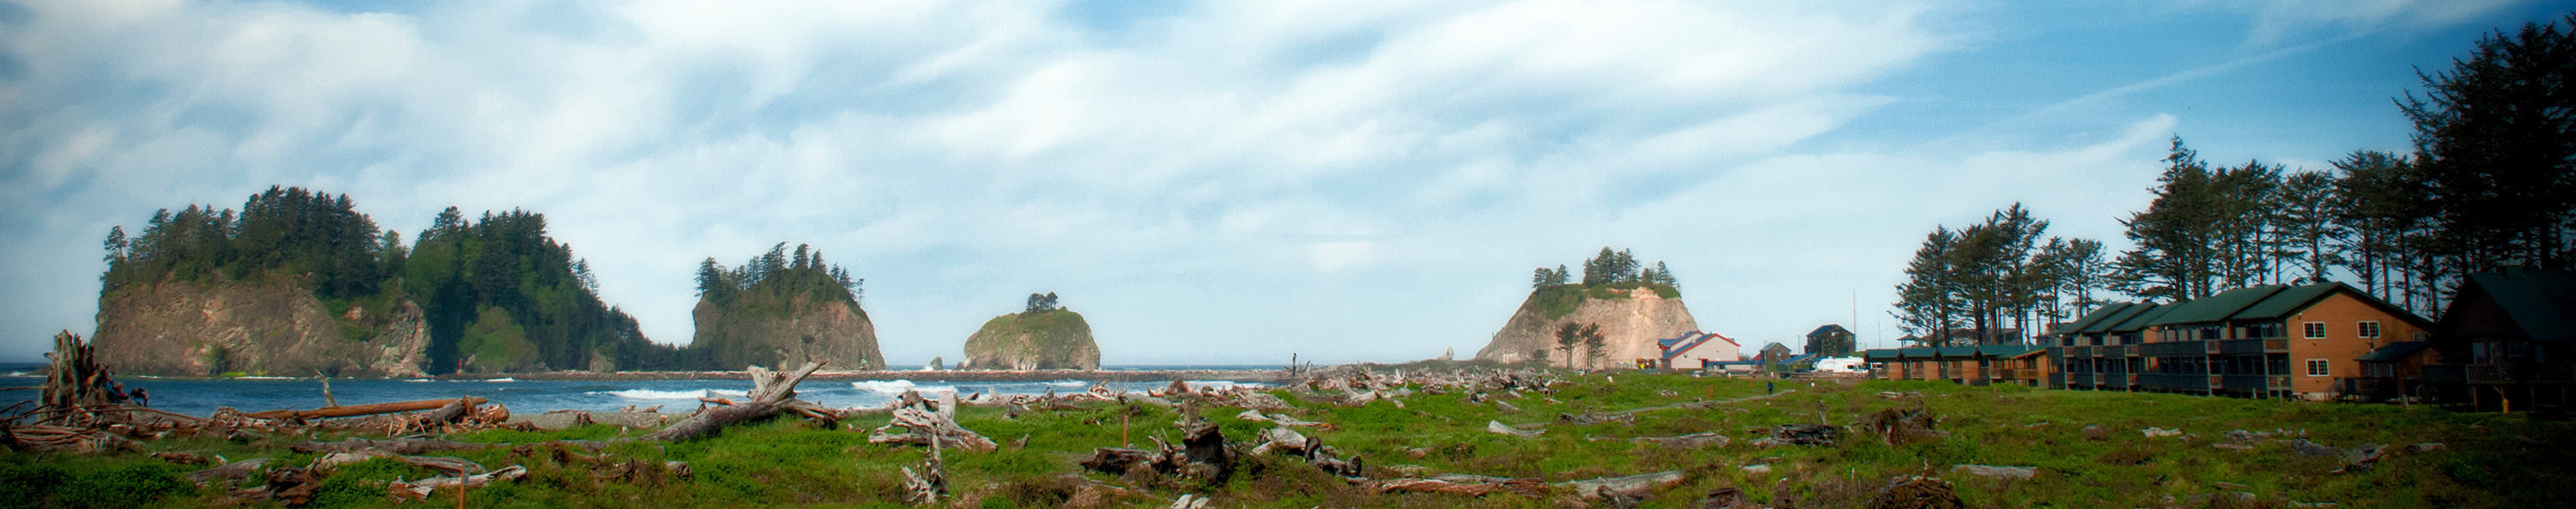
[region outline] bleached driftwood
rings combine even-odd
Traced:
[[[1707,447],[1723,447],[1729,444],[1731,440],[1722,434],[1715,432],[1705,432],[1684,435],[1665,437],[1638,437],[1630,440],[1634,443],[1659,445],[1669,449],[1693,449]]]
[[[1652,473],[1562,482],[1557,484],[1571,489],[1585,501],[1610,499],[1619,500],[1636,500],[1649,495],[1656,490],[1679,485],[1686,479],[1681,471],[1662,471]]]
[[[913,405],[895,409],[890,424],[877,428],[867,441],[871,443],[895,443],[954,448],[977,452],[993,451],[999,446],[993,440],[958,425],[955,420],[956,402],[954,393],[943,393],[943,398],[930,409],[931,403],[919,400]],[[902,432],[893,430],[902,427]]]
[[[756,387],[749,393],[747,401],[701,411],[677,423],[644,437],[651,440],[677,442],[712,433],[728,425],[767,418],[790,411],[818,419],[838,420],[838,411],[795,398],[794,386],[825,364],[821,361],[812,361],[793,372],[785,373],[774,372],[759,366],[751,366],[748,371]]]

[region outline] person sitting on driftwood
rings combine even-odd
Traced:
[[[128,396],[121,382],[111,382],[109,388],[108,401],[113,404],[124,404],[128,400]]]
[[[147,389],[142,387],[137,387],[127,396],[133,401],[135,405],[148,408],[149,406],[148,402],[149,398]]]

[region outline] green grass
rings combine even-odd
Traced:
[[[1807,507],[1855,506],[1892,477],[1925,473],[1952,480],[1971,507],[2201,507],[2210,493],[2253,492],[2258,506],[2335,501],[2341,507],[2567,507],[2563,493],[2576,492],[2576,467],[2564,450],[2576,437],[2569,424],[2513,415],[2457,413],[2422,407],[2308,403],[2169,395],[1962,387],[1940,382],[1777,383],[1783,394],[1704,410],[1653,410],[1630,422],[1551,426],[1538,438],[1521,438],[1484,432],[1488,419],[1513,424],[1554,421],[1560,415],[1762,395],[1764,382],[1622,372],[1580,377],[1551,393],[1504,399],[1522,411],[1469,402],[1466,395],[1416,393],[1400,409],[1384,401],[1350,409],[1322,403],[1323,397],[1275,392],[1299,407],[1287,414],[1337,425],[1336,431],[1300,430],[1366,462],[1371,477],[1392,477],[1401,464],[1442,472],[1569,480],[1670,470],[1687,472],[1687,484],[1661,492],[1643,507],[1690,507],[1708,489],[1736,486],[1761,505],[1794,495]],[[679,444],[617,443],[601,454],[501,448],[452,454],[490,466],[526,465],[530,478],[474,491],[467,497],[472,507],[898,507],[901,467],[919,465],[925,450],[868,444],[865,433],[888,418],[861,416],[828,427],[793,418],[731,428],[714,437]],[[1074,463],[1096,448],[1176,439],[1176,408],[1095,404],[1074,410],[1034,412],[1009,420],[996,408],[964,408],[961,423],[1006,445],[993,453],[944,453],[953,493],[977,499],[972,507],[1055,507],[1081,489],[1067,475],[1149,491],[1154,497],[1110,497],[1111,507],[1162,507],[1183,493],[1213,496],[1215,507],[1556,507],[1556,502],[1501,495],[1482,498],[1368,492],[1287,457],[1244,458],[1236,477],[1221,486],[1080,472]],[[199,490],[179,477],[191,468],[166,465],[137,453],[86,456],[19,453],[0,455],[0,507],[168,507],[221,505],[222,489]],[[1874,411],[1919,405],[1940,416],[1943,438],[1892,446],[1853,433],[1834,446],[1760,448],[1746,444],[1766,426],[1804,422],[1855,423]],[[2265,442],[2243,452],[2211,447],[2233,430],[2305,430],[2311,440],[2328,445],[2391,444],[2389,456],[2369,471],[2335,473],[2342,459],[2298,455],[2285,443]],[[373,461],[344,467],[325,478],[316,507],[388,507],[380,482],[426,474],[396,462]],[[282,452],[289,440],[247,444],[190,437],[146,443],[147,449],[222,454],[235,460],[268,455],[296,465],[313,457]],[[454,437],[468,442],[533,443],[565,439],[602,440],[637,433],[604,425],[549,432],[487,431]],[[639,481],[597,478],[600,462],[687,461],[695,477]],[[1737,439],[1727,447],[1676,451],[1625,440],[1711,431]],[[2034,480],[2006,482],[1953,475],[1956,464],[2035,466],[2043,472]],[[1232,440],[1248,440],[1267,425],[1235,418],[1241,408],[1201,408]],[[2138,430],[2152,426],[2182,430],[2198,439],[2144,437]],[[2418,453],[2412,444],[2442,441],[2447,450]],[[1770,474],[1749,474],[1739,466],[1771,464]],[[2107,430],[2098,441],[2084,436],[2088,424]],[[1921,392],[1921,397],[1883,398],[1881,392]],[[433,503],[453,504],[453,493],[440,493]],[[1127,415],[1127,442],[1121,440],[1120,415]]]

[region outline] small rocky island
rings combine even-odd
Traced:
[[[835,371],[881,369],[885,366],[872,321],[858,302],[861,280],[851,278],[844,269],[827,263],[820,252],[799,244],[790,254],[783,243],[738,267],[727,269],[711,258],[702,262],[698,277],[702,299],[692,312],[697,331],[687,352],[698,357],[704,369],[741,370],[751,366],[785,366],[820,360]]]
[[[1537,269],[1531,294],[1475,358],[1513,364],[1532,359],[1545,359],[1551,366],[1590,369],[1629,367],[1637,359],[1659,359],[1658,339],[1676,337],[1699,328],[1681,298],[1677,282],[1661,261],[1648,268],[1633,258],[1627,250],[1613,251],[1605,247],[1595,258],[1585,261],[1582,281],[1574,282],[1564,266]],[[1560,336],[1575,338],[1570,347]]]
[[[1099,366],[1100,350],[1092,336],[1090,328],[1081,315],[1060,306],[1056,294],[1031,294],[1026,311],[996,317],[986,323],[969,338],[965,346],[966,360],[959,365],[961,369],[1009,370],[1096,370]]]

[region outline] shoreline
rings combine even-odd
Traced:
[[[1180,380],[1218,380],[1273,383],[1289,381],[1288,371],[1281,369],[1259,370],[1048,370],[1026,371],[938,370],[890,371],[826,371],[813,373],[806,380],[831,381],[900,380],[963,382],[1026,382],[1072,380],[1115,382],[1150,382]],[[336,378],[340,380],[400,380],[415,379],[465,381],[505,379],[535,381],[598,380],[747,380],[748,371],[622,371],[610,373],[578,372],[499,373],[453,374],[419,378]],[[232,378],[136,376],[136,378],[171,380],[228,380]],[[253,380],[287,380],[310,379],[314,377],[262,377]]]

